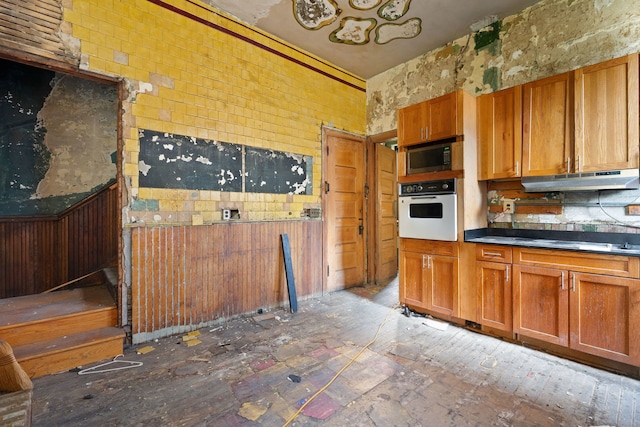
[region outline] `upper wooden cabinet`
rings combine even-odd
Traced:
[[[580,69],[575,72],[575,171],[584,172],[604,170],[638,168],[639,132],[639,70],[638,55],[634,54]]]
[[[522,154],[522,176],[533,176],[550,175],[570,172],[572,158],[573,110],[573,86],[572,73],[565,73],[530,83],[523,85]]]
[[[478,119],[479,141],[482,152],[480,162],[479,179],[497,179],[524,176],[535,176],[638,168],[640,164],[639,153],[640,138],[639,83],[639,68],[638,53],[529,83],[521,86],[522,94],[521,116],[519,113],[515,88],[478,97]],[[522,140],[521,168],[518,168],[518,144],[519,132]]]
[[[479,180],[520,177],[521,170],[522,125],[521,121],[522,113],[522,86],[517,86],[478,97],[477,117],[479,145]]]
[[[458,91],[398,110],[398,142],[400,146],[406,146],[453,137],[462,134],[462,111],[461,113],[462,102],[459,98],[463,95]]]

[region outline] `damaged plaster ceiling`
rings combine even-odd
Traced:
[[[206,3],[230,14],[242,21],[263,30],[365,79],[372,77],[395,66],[448,43],[491,23],[521,11],[540,0],[201,0]]]

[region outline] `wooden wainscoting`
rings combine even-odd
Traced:
[[[132,230],[132,330],[134,343],[182,332],[218,319],[263,308],[281,305],[288,300],[280,234],[289,234],[297,297],[322,293],[322,223],[318,221],[284,221],[279,222],[227,223],[197,226],[138,227]]]
[[[120,225],[118,205],[118,193],[116,185],[111,185],[58,215],[34,217],[0,217],[0,272],[0,298],[6,298],[36,294],[116,262]]]

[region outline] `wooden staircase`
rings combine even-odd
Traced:
[[[18,362],[31,378],[43,376],[114,357],[123,353],[124,330],[117,328],[117,308],[107,286],[101,285],[5,299],[0,299],[0,338],[11,344]]]

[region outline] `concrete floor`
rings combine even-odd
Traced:
[[[603,426],[640,426],[640,382],[489,337],[448,324],[427,325],[424,317],[405,317],[396,305],[398,300],[397,281],[387,286],[358,288],[300,302],[296,315],[281,309],[261,315],[243,317],[200,330],[199,343],[190,347],[181,335],[130,348],[120,360],[144,362],[142,366],[119,371],[81,375],[70,371],[34,380],[33,426],[281,426],[287,424],[293,426]],[[334,377],[334,382],[293,417],[300,406]],[[155,350],[142,355],[135,352],[150,344]],[[356,354],[361,353],[339,376],[335,376]]]

